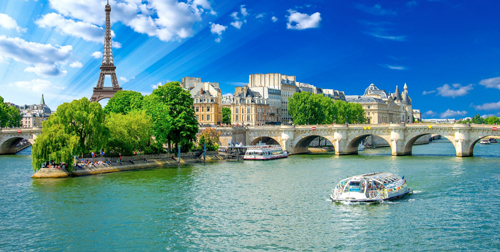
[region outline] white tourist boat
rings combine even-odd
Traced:
[[[270,160],[283,158],[287,158],[288,156],[288,152],[284,152],[279,145],[274,146],[270,145],[263,145],[261,146],[256,146],[248,147],[246,151],[244,156],[244,160]]]
[[[347,178],[339,182],[335,188],[334,188],[330,197],[332,201],[337,202],[345,201],[348,202],[378,202],[403,198],[407,194],[412,192],[407,186],[405,179],[391,173],[379,172],[378,173],[374,173],[359,175]]]
[[[486,138],[482,138],[484,139],[481,139],[480,144],[490,144],[490,139]]]

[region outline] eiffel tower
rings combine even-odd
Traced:
[[[98,86],[94,87],[93,94],[90,101],[95,102],[99,102],[100,100],[113,97],[116,92],[122,90],[122,89],[119,85],[115,70],[116,68],[113,61],[112,46],[111,30],[110,17],[111,7],[108,0],[105,8],[106,16],[105,39],[104,44],[103,59],[102,64],[100,68],[101,70],[97,85]],[[112,82],[112,87],[104,87],[105,75],[110,75]]]

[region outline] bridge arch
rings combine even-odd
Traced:
[[[253,139],[250,143],[250,145],[255,145],[259,144],[259,142],[266,145],[280,145],[279,140],[273,137],[267,136],[260,136],[262,137],[257,137]]]
[[[474,152],[475,145],[481,140],[484,138],[488,138],[492,136],[490,135],[480,135],[482,136],[477,136],[472,138],[471,141],[471,143],[469,147],[468,146],[469,152],[469,156],[473,156]]]
[[[348,142],[347,147],[345,152],[349,154],[357,154],[359,146],[363,140],[367,138],[369,136],[376,136],[381,138],[385,140],[386,141],[388,146],[392,149],[392,145],[390,143],[390,136],[388,135],[379,134],[375,133],[362,133],[360,134],[359,134],[349,138],[350,139]]]
[[[319,144],[324,143],[326,142],[326,146],[333,148],[334,139],[330,136],[314,135],[306,135],[300,137],[293,146],[293,153],[296,154],[300,154],[309,153],[309,147],[313,141],[320,139],[319,140]]]
[[[0,154],[15,154],[17,151],[17,146],[23,139],[30,140],[20,136],[13,136],[11,137],[6,139],[1,142],[0,143]]]
[[[418,132],[420,133],[415,133],[408,136],[406,138],[404,145],[404,155],[411,155],[412,153],[412,149],[416,141],[421,137],[425,135],[429,135],[436,134],[436,132]],[[453,146],[454,146],[456,152],[456,147],[454,143],[455,141],[455,137],[447,134],[441,133],[439,135],[444,138],[445,138],[450,141]]]

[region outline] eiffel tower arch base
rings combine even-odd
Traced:
[[[92,102],[98,102],[104,99],[111,98],[113,97],[115,93],[122,90],[122,88],[121,87],[117,88],[109,87],[101,87],[103,88],[98,87],[94,87],[93,95],[92,96],[90,100]]]

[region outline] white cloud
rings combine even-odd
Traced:
[[[447,118],[459,116],[461,117],[466,115],[467,113],[467,111],[454,111],[449,109],[442,113],[441,113],[440,117],[443,118]]]
[[[460,96],[464,96],[468,94],[470,90],[474,89],[473,88],[472,84],[470,84],[466,86],[461,86],[461,84],[456,83],[451,86],[447,84],[437,88],[438,94],[444,97],[452,97],[454,98]]]
[[[53,46],[49,44],[44,44],[32,42],[28,42],[20,38],[12,38],[0,35],[0,55],[7,58],[11,58],[18,62],[34,65],[28,68],[24,71],[32,72],[41,76],[60,76],[65,74],[67,72],[60,69],[59,65],[67,61],[67,59],[72,55],[72,46]]]
[[[56,13],[50,13],[45,15],[40,19],[35,22],[39,27],[44,28],[53,28],[60,33],[66,35],[82,38],[87,41],[102,43],[104,43],[104,37],[105,33],[104,29],[96,25],[89,23],[67,19],[61,15]]]
[[[135,77],[131,77],[133,78],[128,79],[125,77],[121,77],[119,78],[122,82],[123,80],[123,83],[127,83],[128,82],[131,80],[135,79]]]
[[[500,77],[496,77],[494,78],[484,79],[479,82],[479,84],[485,86],[487,88],[493,88],[500,89]]]
[[[131,28],[136,32],[158,37],[161,41],[169,41],[182,39],[193,36],[195,32],[193,26],[202,20],[202,15],[205,13],[216,15],[215,11],[211,8],[210,1],[206,0],[190,0],[186,1],[172,0],[151,0],[147,2],[138,0],[111,0],[110,3],[112,7],[111,18],[111,22],[120,22]],[[105,22],[105,16],[103,0],[49,0],[52,8],[64,16],[84,23],[91,24],[103,27]]]
[[[237,29],[241,29],[242,25],[248,21],[244,18],[249,14],[246,8],[245,9],[245,5],[241,5],[240,8],[240,13],[236,12],[233,12],[230,16],[236,21],[231,22],[230,24]],[[241,14],[242,18],[239,17],[239,14]]]
[[[487,103],[481,105],[477,105],[473,107],[477,110],[500,110],[500,100],[499,102]]]
[[[112,41],[112,47],[118,49],[122,47],[122,44],[116,41]]]
[[[246,8],[245,9],[245,5],[241,5],[240,7],[240,11],[243,17],[244,17],[248,16],[248,12]]]
[[[221,40],[221,37],[223,32],[227,29],[227,26],[224,26],[219,24],[211,23],[211,29],[210,29],[212,34],[217,34],[219,37],[215,40],[218,44]]]
[[[290,14],[288,17],[287,29],[300,30],[302,30],[312,28],[318,28],[321,20],[321,13],[317,12],[311,15],[300,13],[294,10],[287,10]]]
[[[225,26],[218,24],[212,23],[211,26],[211,33],[214,34],[218,34],[219,36],[223,34],[222,33],[226,30],[227,26]]]
[[[278,20],[278,18],[274,16],[271,18],[273,22],[277,22]]]
[[[383,66],[389,69],[396,70],[406,70],[406,67],[402,66],[399,66],[387,65],[388,64],[384,65]]]
[[[67,70],[61,70],[58,66],[54,65],[42,64],[37,64],[37,65],[30,67],[27,68],[23,71],[27,72],[31,72],[34,73],[39,76],[46,77],[48,77],[63,76],[67,74]]]
[[[49,81],[48,80],[34,79],[35,80],[27,81],[22,81],[16,82],[9,84],[9,86],[13,86],[19,88],[20,90],[33,92],[36,93],[52,92],[56,90],[64,90],[64,87],[61,87],[54,85]]]
[[[156,89],[160,86],[162,86],[162,83],[160,82],[155,85],[151,85],[151,87],[152,89]]]
[[[405,41],[406,37],[407,36],[397,36],[385,35],[374,33],[367,33],[370,35],[374,37],[384,39],[396,41]]]
[[[231,25],[236,28],[239,29],[241,29],[241,27],[243,23],[243,22],[238,20],[238,21],[231,22]]]
[[[432,93],[436,93],[436,90],[431,90],[433,91],[423,91],[423,95],[431,94]]]
[[[1,13],[0,14],[0,26],[6,29],[15,29],[19,32],[26,32],[27,30],[28,29],[24,29],[18,26],[16,21],[11,17],[5,14]]]
[[[361,4],[357,4],[356,7],[358,9],[367,13],[375,15],[395,15],[398,13],[396,12],[391,10],[387,10],[383,9],[382,8],[380,4],[376,4],[372,7],[369,7],[365,5]]]
[[[96,59],[102,58],[103,56],[102,52],[98,51],[95,52],[90,55]]]
[[[265,17],[265,13],[261,13],[259,14],[255,17],[256,19],[260,19]]]
[[[75,68],[82,68],[83,66],[84,65],[80,62],[74,62],[70,64],[70,67]]]
[[[422,115],[427,116],[433,116],[437,115],[437,113],[431,110],[430,110],[426,112]]]

